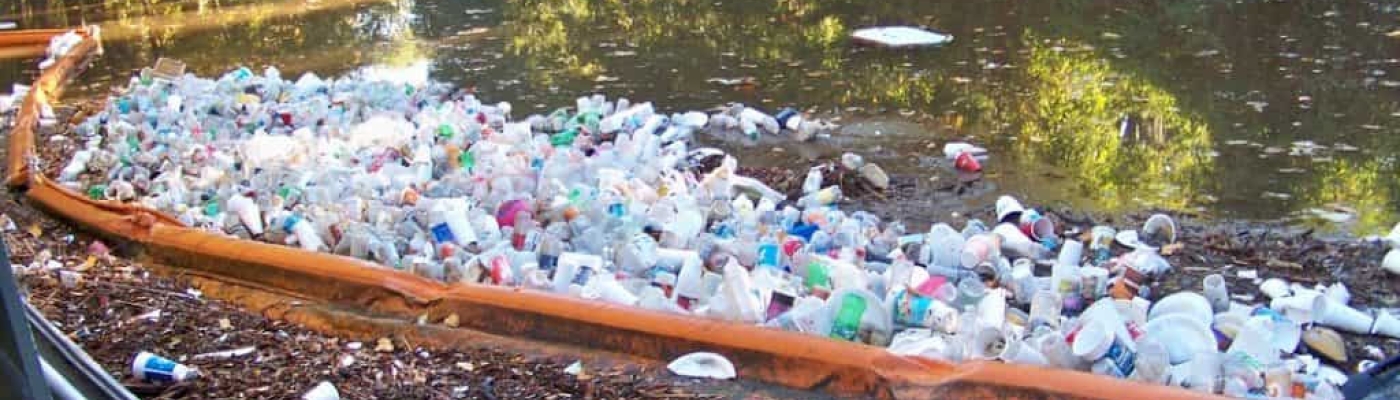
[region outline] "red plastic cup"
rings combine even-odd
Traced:
[[[954,165],[956,169],[968,172],[978,172],[982,170],[982,166],[970,152],[962,152],[956,157]]]
[[[1055,225],[1053,221],[1043,216],[1034,210],[1028,210],[1023,212],[1018,223],[1020,230],[1029,237],[1035,240],[1042,240],[1046,238],[1055,237]]]

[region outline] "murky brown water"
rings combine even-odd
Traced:
[[[1195,211],[1207,216],[1254,219],[1341,220],[1336,226],[1360,233],[1376,233],[1400,217],[1400,165],[1400,1],[1001,1],[639,0],[625,1],[229,0],[12,0],[0,6],[0,20],[15,20],[25,27],[59,27],[85,22],[103,24],[107,54],[82,78],[86,94],[99,93],[160,56],[184,59],[198,74],[217,75],[236,65],[278,65],[287,77],[307,70],[331,76],[369,65],[410,68],[438,79],[478,88],[487,98],[509,100],[520,110],[546,110],[572,104],[572,97],[595,91],[654,101],[666,109],[703,108],[737,100],[771,109],[792,105],[841,118],[846,127],[823,145],[798,148],[782,142],[745,146],[746,163],[788,163],[842,149],[858,152],[896,172],[938,185],[957,179],[939,158],[942,142],[961,137],[990,147],[994,153],[981,188],[964,194],[936,193],[923,200],[939,209],[985,205],[995,193],[1010,192],[1047,203],[1108,212],[1155,208]],[[950,46],[916,51],[892,51],[852,46],[846,38],[852,29],[883,24],[920,24],[957,36]],[[0,61],[0,84],[31,79],[33,59]],[[728,86],[714,79],[746,79],[753,84]]]

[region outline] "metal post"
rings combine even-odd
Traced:
[[[26,319],[11,265],[7,246],[0,240],[0,303],[4,303],[0,311],[4,325],[0,327],[0,352],[4,353],[0,360],[0,389],[5,397],[48,400],[52,398],[44,379],[44,375],[40,366],[31,331]]]

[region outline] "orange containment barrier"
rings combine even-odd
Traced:
[[[20,46],[47,45],[51,37],[68,32],[68,29],[29,29],[31,30],[7,31],[0,31],[0,48],[15,46]]]
[[[662,362],[690,352],[711,351],[731,359],[742,377],[800,389],[819,390],[835,394],[895,399],[957,398],[1204,399],[1211,395],[1076,372],[990,362],[954,363],[894,355],[881,348],[767,328],[643,310],[530,290],[470,284],[447,284],[345,257],[225,237],[186,227],[161,212],[137,206],[93,200],[51,181],[23,161],[33,159],[34,137],[39,103],[55,97],[61,84],[97,46],[97,38],[89,38],[54,67],[45,72],[21,110],[20,123],[12,130],[7,182],[45,210],[104,237],[130,244],[141,259],[220,281],[278,293],[379,316],[390,315],[407,320],[423,314],[460,316],[461,329],[619,353]]]

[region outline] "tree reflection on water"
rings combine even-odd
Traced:
[[[517,1],[343,0],[19,0],[0,6],[0,13],[27,26],[63,26],[100,21],[108,35],[107,54],[84,78],[96,94],[157,57],[184,58],[198,74],[213,75],[237,65],[278,65],[288,76],[306,71],[335,76],[365,65],[428,65],[433,77],[479,88],[486,96],[516,102],[521,110],[563,107],[579,94],[595,91],[656,101],[664,108],[704,108],[732,100],[773,108],[789,104],[855,119],[868,115],[896,115],[925,124],[924,142],[967,136],[994,148],[993,177],[1003,189],[1041,200],[1112,211],[1151,207],[1202,211],[1214,215],[1276,219],[1312,207],[1338,205],[1358,210],[1357,230],[1371,232],[1396,219],[1400,198],[1394,154],[1400,151],[1397,53],[1400,42],[1383,34],[1400,28],[1395,9],[1375,1],[1248,2],[1075,0],[1060,2],[991,1],[975,2],[934,1],[772,0],[718,2],[711,0],[525,0]],[[892,51],[851,46],[846,38],[854,28],[893,23],[923,25],[953,33],[958,38],[947,47],[916,51]],[[1289,155],[1262,152],[1309,140],[1328,149],[1319,154]],[[0,64],[0,81],[23,81],[18,64]],[[710,83],[711,78],[744,79],[752,84],[734,88]],[[921,142],[898,155],[909,160],[925,152]],[[1245,103],[1268,104],[1256,111]]]

